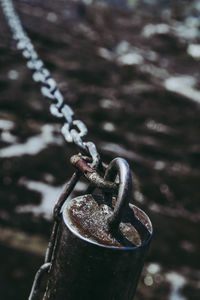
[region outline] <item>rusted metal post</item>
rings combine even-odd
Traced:
[[[106,195],[88,195],[80,196],[71,200],[67,200],[63,208],[62,219],[58,229],[57,242],[53,253],[52,260],[47,287],[43,300],[81,300],[85,299],[90,300],[133,300],[138,281],[143,265],[146,252],[149,246],[152,235],[152,225],[150,220],[146,214],[139,208],[129,203],[129,199],[131,186],[130,172],[126,172],[128,164],[119,159],[114,161],[108,169],[105,177],[109,180],[113,178],[119,169],[119,184],[118,195],[113,204]],[[122,181],[126,180],[125,185]],[[113,205],[115,208],[113,213]]]
[[[63,212],[63,218],[59,233],[59,243],[56,251],[44,300],[81,300],[85,299],[90,300],[133,300],[139,277],[143,266],[144,258],[150,242],[152,229],[151,224],[147,216],[138,208],[134,207],[135,213],[141,216],[142,221],[149,224],[150,234],[143,238],[142,244],[133,248],[129,247],[121,248],[104,246],[88,240],[73,231],[65,217],[66,211]]]

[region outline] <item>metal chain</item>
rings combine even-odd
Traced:
[[[62,118],[64,122],[61,131],[66,141],[70,143],[72,142],[77,145],[81,152],[92,157],[93,161],[93,166],[97,166],[100,158],[95,145],[93,142],[84,142],[83,139],[87,134],[88,131],[86,125],[80,120],[73,120],[74,113],[70,106],[64,103],[63,96],[59,90],[56,82],[51,76],[49,70],[45,68],[43,61],[39,58],[37,53],[30,39],[24,29],[21,22],[19,17],[16,12],[13,5],[12,0],[0,0],[4,14],[6,18],[11,30],[13,34],[13,39],[17,40],[17,49],[20,49],[22,51],[22,55],[27,59],[27,67],[33,71],[33,80],[37,82],[41,83],[41,92],[44,97],[51,100],[50,110],[51,114],[58,118]]]
[[[54,212],[53,216],[54,222],[52,231],[48,246],[46,252],[44,263],[44,264],[40,266],[39,270],[36,273],[28,300],[34,300],[38,299],[38,295],[40,291],[41,285],[42,280],[45,274],[50,272],[54,258],[54,256],[56,251],[57,239],[58,230],[61,219],[62,208],[64,203],[67,199],[71,193],[80,178],[81,174],[78,170],[73,175],[70,180],[65,186],[65,187],[58,200],[54,208]]]
[[[13,34],[13,39],[17,40],[17,49],[21,50],[23,55],[27,60],[27,67],[33,71],[33,80],[37,82],[41,83],[41,92],[44,97],[51,100],[50,110],[51,114],[58,118],[63,119],[64,123],[61,129],[62,134],[67,142],[72,142],[77,145],[82,153],[90,156],[92,160],[91,167],[95,169],[99,166],[100,157],[97,151],[95,144],[91,142],[84,142],[83,139],[87,134],[88,131],[86,125],[80,120],[73,120],[74,113],[70,106],[64,103],[63,96],[57,87],[57,83],[51,76],[49,70],[45,68],[44,64],[36,52],[32,43],[24,29],[20,20],[13,6],[12,0],[0,0],[4,14]],[[56,245],[58,226],[59,226],[62,207],[64,202],[69,195],[76,184],[80,176],[80,172],[76,171],[69,182],[67,184],[65,189],[61,195],[54,209],[54,224],[48,248],[47,249],[44,264],[40,267],[35,276],[31,291],[28,300],[36,300],[40,289],[41,281],[45,273],[50,271]]]

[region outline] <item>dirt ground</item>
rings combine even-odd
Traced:
[[[88,129],[87,140],[95,142],[103,161],[108,163],[116,156],[124,157],[129,163],[133,172],[133,194],[132,201],[149,215],[154,227],[154,237],[145,264],[135,298],[137,300],[198,300],[200,293],[200,264],[199,255],[200,247],[199,232],[200,210],[199,205],[200,153],[199,133],[200,125],[199,111],[200,99],[200,1],[129,1],[130,6],[126,8],[121,6],[122,1],[113,1],[110,6],[99,4],[104,1],[63,1],[18,0],[14,3],[24,26],[42,60],[51,72],[65,98],[65,102],[73,108],[76,118],[84,121]],[[1,141],[0,156],[0,179],[1,183],[0,196],[0,245],[1,263],[0,278],[1,300],[27,299],[35,272],[43,260],[52,224],[52,209],[64,184],[73,173],[73,168],[69,162],[70,156],[78,151],[76,147],[65,142],[60,132],[62,122],[51,115],[49,111],[49,101],[41,96],[39,84],[33,81],[31,72],[16,45],[5,19],[0,8],[0,137]],[[86,187],[81,183],[73,195],[79,194]]]

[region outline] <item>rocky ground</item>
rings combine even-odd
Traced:
[[[75,110],[76,118],[84,121],[88,128],[88,139],[95,142],[103,160],[108,162],[118,155],[127,159],[134,173],[134,183],[133,202],[148,213],[153,223],[154,236],[137,291],[135,300],[198,300],[200,292],[199,231],[200,211],[199,207],[200,149],[199,138],[200,120],[199,116],[200,94],[200,8],[199,1],[129,1],[129,7],[122,7],[122,1],[115,1],[109,6],[90,1],[81,2],[59,0],[55,1],[19,0],[14,2],[25,28],[32,40],[41,58],[57,82],[68,104]],[[69,162],[69,157],[77,152],[76,147],[65,142],[60,132],[61,122],[50,115],[48,101],[42,97],[39,85],[33,81],[31,72],[16,46],[1,10],[0,11],[0,124],[1,142],[0,157],[1,171],[0,207],[1,299],[27,299],[35,271],[42,262],[52,223],[52,208],[66,180],[70,178],[73,169]],[[83,183],[77,187],[75,195],[86,187]]]

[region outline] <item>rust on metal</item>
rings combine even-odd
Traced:
[[[91,172],[95,172],[95,171],[92,167],[91,168],[88,164],[80,155],[73,155],[71,158],[71,163],[83,173],[88,172],[93,173]]]
[[[99,187],[104,193],[100,195],[86,194],[66,201],[62,209],[62,217],[60,220],[57,232],[55,245],[51,257],[51,267],[49,271],[47,288],[43,300],[82,300],[80,299],[95,300],[110,299],[120,300],[124,299],[129,300],[133,299],[144,261],[144,257],[149,245],[152,235],[152,227],[151,222],[146,214],[135,206],[130,204],[131,190],[131,175],[128,164],[123,159],[119,158],[112,161],[106,170],[104,179],[97,173],[96,169],[92,168],[91,162],[81,155],[72,156],[71,162],[77,169],[79,174],[83,174],[90,183],[89,187]],[[59,208],[63,203],[64,195],[57,204]],[[116,184],[115,180],[118,180],[119,184]],[[110,220],[114,221],[111,226]]]
[[[108,219],[113,215],[113,209],[107,205],[102,195],[92,195],[88,195],[80,196],[74,199],[66,212],[68,215],[69,220],[72,226],[84,237],[90,240],[106,246],[125,247],[132,247],[141,245],[141,239],[139,234],[135,228],[128,222],[121,222],[119,228],[116,232],[110,232],[110,229],[108,225]],[[112,200],[115,202],[116,198]]]
[[[86,160],[80,155],[73,155],[70,160],[73,166],[75,166],[84,176],[92,185],[105,191],[110,192],[116,193],[118,189],[118,184],[117,184],[114,182],[113,182],[106,180],[98,174],[96,170],[92,168]]]

